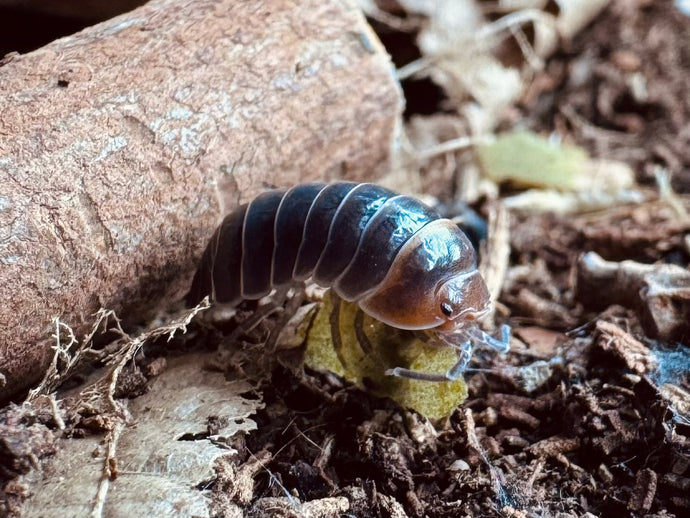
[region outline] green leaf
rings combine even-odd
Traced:
[[[589,156],[583,148],[554,142],[530,132],[524,131],[518,131],[499,135],[493,143],[477,146],[478,160],[485,175],[496,182],[510,181],[518,185],[553,188],[565,191],[576,190],[583,187],[581,176],[586,173],[589,166]]]

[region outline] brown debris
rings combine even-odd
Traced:
[[[555,436],[530,445],[528,450],[532,455],[540,457],[552,457],[575,451],[580,448],[581,442],[579,438],[575,437],[569,437]]]
[[[163,357],[159,357],[149,362],[145,366],[145,374],[148,378],[157,376],[161,374],[165,370],[167,366],[167,360]]]
[[[562,333],[536,326],[521,326],[513,328],[513,334],[519,337],[529,345],[530,351],[544,358],[552,358],[555,354],[558,347],[566,341],[566,335]]]
[[[545,298],[526,289],[521,289],[512,303],[519,306],[532,323],[536,325],[540,325],[545,327],[554,326],[561,328],[566,328],[573,327],[576,321],[567,307]]]
[[[348,500],[343,497],[325,498],[307,502],[302,502],[292,497],[268,497],[257,500],[248,511],[246,515],[249,518],[262,518],[268,516],[279,518],[329,518],[343,514],[348,510],[349,506]]]
[[[562,282],[563,273],[555,271],[544,259],[540,258],[533,262],[510,267],[508,271],[503,289],[502,300],[514,308],[514,316],[522,317],[522,321],[531,325],[551,329],[569,329],[575,326],[579,315],[577,310],[573,310],[572,294],[571,290],[562,290],[557,288]],[[516,253],[531,255],[528,250],[518,248]]]
[[[528,413],[513,407],[502,407],[499,412],[501,417],[508,421],[533,430],[539,427],[540,421],[536,418]]]
[[[682,491],[690,491],[690,478],[686,477],[682,477],[678,475],[671,473],[667,473],[662,479],[662,484],[668,485]]]
[[[56,438],[51,428],[42,422],[44,419],[39,412],[11,405],[0,411],[0,516],[10,516],[19,514],[22,503],[31,491],[19,476],[40,468],[43,459],[52,455],[56,452],[57,444]]]
[[[651,509],[657,488],[657,475],[652,469],[642,469],[637,473],[635,485],[632,494],[628,503],[628,508],[632,511],[645,514]]]
[[[596,343],[603,350],[611,353],[624,362],[626,366],[641,375],[649,373],[656,365],[656,361],[650,350],[643,344],[636,339],[629,333],[612,323],[600,320],[596,324],[596,329],[599,333],[599,337]]]
[[[0,467],[0,477],[7,478],[16,475],[28,473],[31,469],[39,466],[40,459],[54,453],[56,448],[55,439],[49,428],[39,422],[25,427],[21,409],[11,407],[8,412],[3,413],[0,428],[0,449],[2,453],[3,461]]]
[[[214,489],[215,502],[214,506],[218,512],[222,511],[230,504],[235,504],[241,506],[247,506],[254,498],[254,479],[270,460],[272,455],[268,452],[264,452],[253,456],[239,467],[230,457],[224,456],[217,461],[216,471],[218,475],[217,485]]]
[[[605,261],[595,253],[591,252],[582,256],[578,266],[578,299],[593,307],[600,307],[607,304],[620,304],[636,310],[649,336],[667,341],[680,340],[690,333],[690,272],[678,266],[662,264],[648,265],[630,261],[618,263]]]
[[[365,516],[399,518],[409,518],[402,504],[395,499],[387,495],[379,493],[374,485],[365,483],[365,487],[359,487],[349,486],[343,489],[342,494],[350,501],[350,511],[356,516]]]

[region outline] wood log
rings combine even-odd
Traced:
[[[144,320],[166,302],[183,297],[200,252],[223,214],[267,188],[317,179],[370,179],[386,171],[403,104],[389,58],[357,8],[344,0],[266,1],[261,2],[153,0],[142,7],[52,43],[27,55],[8,55],[0,66],[0,357],[0,402],[23,391],[42,376],[50,359],[56,317],[83,336],[99,307],[113,309],[128,323]]]

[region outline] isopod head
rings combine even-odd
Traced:
[[[439,287],[436,296],[437,306],[445,321],[436,327],[440,331],[452,331],[473,323],[489,310],[490,298],[487,286],[479,271],[475,269],[469,272],[459,273],[453,275]]]
[[[476,267],[476,255],[468,238],[450,220],[440,219],[429,223],[418,232],[402,247],[383,282],[357,303],[364,311],[385,323],[394,327],[411,330],[432,329],[444,332],[453,331],[471,324],[489,308],[490,299],[487,287]]]

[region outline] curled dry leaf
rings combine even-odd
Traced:
[[[435,2],[420,0],[398,0],[406,14],[426,17],[418,33],[417,44],[423,57],[399,70],[399,76],[428,75],[443,88],[453,106],[467,118],[475,135],[493,131],[504,109],[516,101],[523,91],[527,74],[521,70],[522,66],[507,66],[505,41],[514,40],[522,54],[527,70],[539,68],[543,65],[542,61],[558,48],[559,41],[567,41],[587,24],[608,4],[608,0],[559,0],[556,14],[547,11],[547,1],[513,2],[507,7],[503,3],[492,7],[492,13],[500,12],[503,16],[494,21],[488,21],[485,4],[472,0],[443,0]],[[360,0],[360,6],[374,17],[381,12],[371,2]],[[532,40],[527,35],[528,31],[533,34]]]

